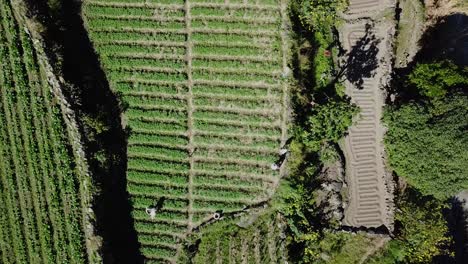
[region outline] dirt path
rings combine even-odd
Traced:
[[[398,35],[396,40],[398,44],[396,47],[395,62],[395,68],[404,68],[412,61],[414,57],[420,49],[419,41],[423,34],[424,30],[424,7],[421,2],[409,0],[400,0],[400,8],[402,9],[398,27]]]
[[[193,94],[192,90],[193,86],[192,71],[192,35],[190,1],[185,1],[184,10],[185,10],[186,36],[186,59],[187,81],[188,92],[187,97],[187,124],[188,130],[187,132],[189,140],[188,146],[189,156],[189,170],[188,189],[188,193],[187,195],[189,199],[188,208],[188,232],[191,232],[193,225],[193,189],[194,163],[195,161],[193,157],[194,149],[194,127],[193,114],[194,110],[193,101]]]
[[[340,29],[340,37],[343,47],[348,51],[343,64],[348,67],[346,75],[346,94],[351,97],[352,102],[359,106],[361,111],[355,123],[349,130],[342,145],[344,150],[346,161],[346,178],[349,188],[349,203],[345,211],[344,225],[355,227],[378,227],[383,225],[390,229],[392,225],[392,202],[391,191],[387,183],[387,177],[385,172],[383,140],[384,128],[381,122],[382,110],[384,103],[384,88],[390,77],[392,56],[392,46],[395,30],[395,24],[393,17],[395,2],[388,0],[351,0],[349,10],[342,16],[346,21]]]

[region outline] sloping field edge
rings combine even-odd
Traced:
[[[102,259],[100,255],[101,239],[95,232],[93,222],[95,218],[94,212],[92,208],[92,198],[93,194],[92,182],[86,157],[82,145],[82,141],[76,120],[76,116],[65,96],[62,90],[63,83],[61,82],[60,77],[56,76],[47,56],[43,46],[44,41],[40,35],[34,30],[37,26],[37,22],[25,16],[27,10],[25,4],[22,0],[12,0],[14,12],[22,26],[31,38],[34,48],[38,55],[38,60],[39,66],[43,69],[46,76],[43,76],[50,85],[51,92],[57,100],[59,104],[71,147],[72,147],[74,159],[79,179],[80,200],[82,211],[82,226],[85,237],[86,244],[87,258],[89,263],[102,263]]]

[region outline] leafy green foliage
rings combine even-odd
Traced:
[[[325,166],[334,164],[336,162],[340,160],[339,154],[335,146],[336,145],[328,144],[323,144],[321,149],[319,158],[320,160]]]
[[[447,91],[461,85],[468,85],[468,67],[462,68],[457,66],[449,61],[441,61],[443,62],[438,62],[418,64],[408,76],[408,80],[409,84],[416,87],[421,95],[431,98],[436,98],[446,96]]]
[[[305,236],[304,242],[305,246],[304,254],[298,263],[315,263],[313,264],[325,263],[344,264],[359,263],[362,257],[373,245],[373,239],[361,233],[355,234],[340,232],[325,230],[323,233],[311,232]]]
[[[319,231],[315,225],[318,223],[313,219],[317,219],[316,215],[314,196],[307,187],[299,184],[292,184],[286,180],[279,189],[278,195],[282,200],[279,210],[285,217],[287,221],[290,234],[287,241],[290,247],[290,251],[294,253],[289,255],[293,263],[315,263],[320,259],[320,255],[323,250],[322,246],[329,248],[329,245],[339,242],[331,239],[320,244],[327,235]]]
[[[240,263],[247,259],[247,263],[281,263],[286,252],[284,252],[284,241],[281,237],[285,225],[284,220],[275,210],[266,210],[265,212],[247,216],[247,215],[240,218],[234,218],[227,216],[222,220],[207,226],[202,227],[199,233],[193,235],[192,240],[198,240],[194,242],[192,248],[192,252],[188,252],[192,257],[190,263],[199,264],[212,263],[214,259],[226,263],[233,262]],[[256,221],[251,223],[252,219]]]
[[[301,1],[301,13],[300,17],[302,21],[308,25],[311,29],[318,30],[329,27],[334,26],[337,19],[338,12],[342,11],[346,8],[347,2],[346,0],[310,0],[306,1]]]
[[[353,116],[358,113],[358,108],[355,106],[343,101],[331,101],[323,105],[319,105],[313,108],[312,113],[309,117],[306,123],[306,128],[299,134],[306,147],[313,151],[319,151],[322,145],[327,142],[336,142],[343,137],[348,128],[352,123]]]
[[[400,240],[392,240],[387,243],[383,249],[379,251],[368,259],[367,264],[387,264],[404,263],[405,255],[404,248],[404,244],[405,243]]]
[[[315,35],[318,45],[315,58],[314,59],[314,69],[315,75],[316,85],[315,89],[319,90],[327,87],[331,82],[333,80],[334,68],[333,60],[331,56],[326,56],[325,54],[329,48],[329,40],[325,39],[323,34],[315,32]]]
[[[385,141],[390,160],[390,164],[398,175],[406,178],[410,184],[426,195],[433,195],[438,198],[445,199],[463,189],[468,188],[468,166],[468,150],[466,146],[468,142],[468,135],[465,130],[468,123],[468,96],[458,94],[429,103],[422,104],[415,102],[404,105],[398,108],[394,107],[389,107],[384,115],[384,120],[388,125],[389,129],[386,135]]]
[[[398,238],[403,242],[405,255],[405,259],[409,263],[428,263],[433,257],[444,253],[443,247],[449,244],[451,240],[448,236],[448,228],[442,212],[444,206],[439,201],[429,198],[406,195],[400,203],[400,210],[396,215],[395,219],[403,225]]]
[[[299,185],[294,185],[289,181],[284,181],[279,189],[276,196],[280,197],[280,211],[286,218],[288,222],[289,227],[293,234],[292,239],[296,242],[302,242],[307,239],[307,234],[312,231],[312,226],[311,222],[306,214],[308,213],[307,209],[313,206],[313,200],[309,199],[310,195],[304,187]]]
[[[314,195],[308,187],[295,184],[291,184],[286,181],[279,189],[278,195],[283,200],[279,202],[279,210],[285,217],[292,235],[288,237],[290,248],[294,253],[289,255],[293,263],[358,263],[368,246],[372,245],[371,239],[362,234],[355,235],[348,233],[334,231],[318,227],[320,221],[316,210]]]
[[[385,249],[370,260],[369,263],[431,263],[432,259],[437,256],[444,255],[450,256],[451,254],[449,250],[452,240],[448,233],[449,232],[443,212],[447,205],[429,196],[422,196],[414,190],[409,189],[398,202],[399,209],[395,216],[396,224],[400,227],[395,239],[389,242]]]
[[[374,244],[374,239],[365,235],[364,233],[360,233],[354,234],[341,232],[325,231],[321,239],[307,248],[310,250],[315,250],[315,257],[306,263],[325,263],[344,264],[359,263],[362,257]]]
[[[308,41],[312,44],[313,54],[310,72],[307,73],[307,78],[313,77],[313,89],[317,91],[323,90],[334,86],[333,82],[334,78],[334,65],[333,54],[336,54],[336,43],[335,28],[339,21],[337,13],[344,10],[347,4],[346,0],[299,0],[292,2],[292,11],[300,22],[301,30],[307,32],[303,35],[309,35]]]

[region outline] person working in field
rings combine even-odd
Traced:
[[[156,214],[159,210],[163,208],[164,202],[166,198],[165,197],[161,197],[156,203],[146,208],[146,213],[151,217],[149,218],[154,219],[156,215]]]

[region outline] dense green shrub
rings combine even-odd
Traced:
[[[385,139],[386,147],[389,157],[391,166],[398,175],[406,178],[410,184],[426,195],[433,195],[438,198],[444,199],[468,187],[468,166],[468,148],[467,150],[468,136],[466,130],[468,122],[468,99],[466,95],[457,94],[429,103],[420,103],[414,102],[398,107],[388,107],[383,119],[389,128]]]
[[[300,1],[300,10],[301,12],[300,16],[301,20],[305,23],[312,29],[316,31],[320,31],[327,30],[331,27],[335,25],[338,17],[338,12],[342,12],[346,7],[348,1],[344,0],[306,0],[304,1]]]
[[[307,148],[312,151],[319,151],[323,144],[329,142],[337,143],[345,134],[348,128],[352,123],[353,116],[358,113],[358,108],[356,106],[352,105],[345,101],[331,101],[323,105],[318,105],[314,107],[311,114],[306,122],[306,127],[298,134]]]
[[[446,94],[448,90],[464,85],[468,85],[468,67],[463,68],[456,65],[449,61],[440,61],[442,62],[425,63],[417,64],[408,77],[408,81],[409,85],[416,87],[419,93],[423,96],[434,98],[442,97]]]
[[[406,263],[429,263],[434,256],[445,254],[444,249],[452,240],[448,235],[448,229],[447,224],[444,218],[443,211],[444,205],[440,202],[429,197],[425,197],[419,196],[410,190],[403,198],[400,202],[399,210],[395,217],[396,221],[401,223],[402,228],[397,238],[402,241]]]
[[[337,53],[337,44],[336,27],[339,23],[338,13],[344,11],[347,5],[347,0],[297,0],[292,2],[291,6],[293,11],[301,25],[300,32],[309,37],[308,41],[311,43],[313,52],[311,60],[312,71],[308,77],[315,80],[312,89],[319,92],[323,89],[334,85],[335,77],[335,72],[334,57]]]
[[[305,246],[304,254],[300,257],[302,258],[296,262],[303,264],[319,264],[324,263],[343,264],[358,263],[362,257],[372,245],[372,239],[364,234],[354,234],[337,231],[332,231],[326,230],[322,233],[312,231],[303,236],[303,242]]]
[[[402,196],[397,203],[399,210],[396,211],[395,219],[396,223],[399,228],[395,238],[387,244],[384,250],[380,252],[370,259],[369,264],[406,263],[431,263],[434,257],[443,255],[451,257],[450,247],[452,242],[444,215],[444,211],[448,205],[430,196],[423,196],[413,189],[409,189]]]

